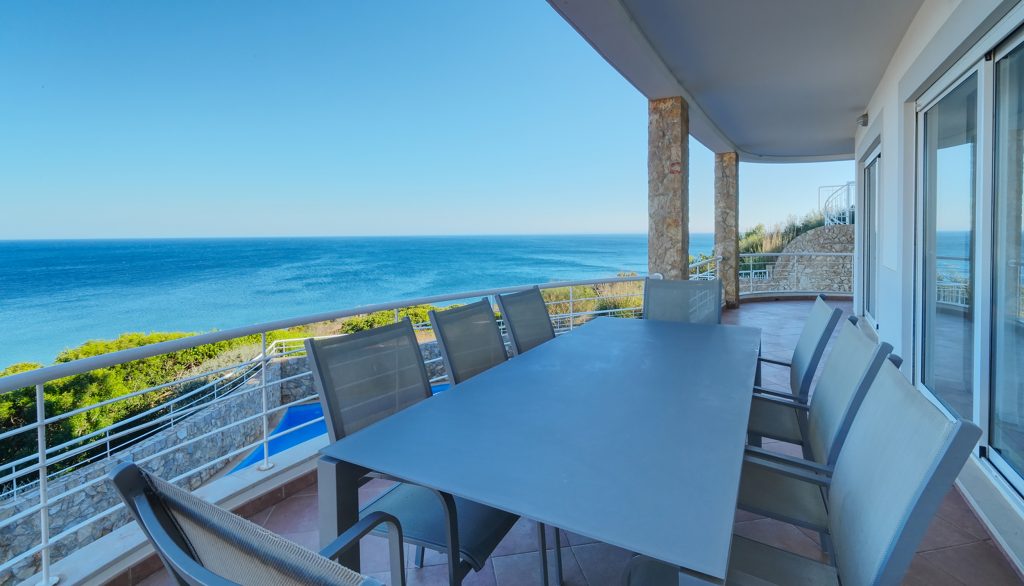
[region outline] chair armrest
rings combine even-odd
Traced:
[[[813,472],[826,475],[831,476],[833,472],[833,467],[820,464],[816,462],[793,456],[767,450],[763,448],[753,446],[749,446],[745,449],[747,454],[761,459],[775,461],[779,463],[806,468]]]
[[[787,407],[805,412],[809,411],[809,406],[803,403],[780,397],[768,395],[753,394],[752,399]]]
[[[346,551],[359,543],[360,539],[364,537],[380,525],[384,524],[388,525],[389,556],[391,576],[393,581],[395,576],[401,577],[397,583],[403,586],[406,584],[405,577],[404,547],[402,529],[397,518],[387,513],[380,511],[370,513],[364,517],[326,546],[320,550],[320,554],[330,559],[335,560]]]
[[[759,386],[754,386],[753,391],[755,394],[768,395],[774,396],[798,403],[804,403],[806,402],[790,393],[792,392],[775,390]]]
[[[802,467],[791,466],[778,462],[763,459],[749,454],[744,454],[744,462],[761,467],[776,473],[791,477],[804,482],[824,487],[828,487],[831,483],[831,478],[825,475],[816,473]]]
[[[791,367],[791,363],[779,360],[772,359],[765,357],[760,357],[759,355],[758,359],[759,361],[786,367]]]

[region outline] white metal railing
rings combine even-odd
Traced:
[[[962,308],[967,308],[970,304],[970,258],[959,256],[936,255],[935,303]]]
[[[843,185],[823,186],[819,188],[819,206],[824,216],[825,225],[853,224],[854,213],[855,182],[849,182]]]
[[[750,296],[783,294],[794,295],[825,293],[847,295],[852,294],[853,266],[853,253],[817,252],[784,252],[780,253],[740,253],[739,278],[741,296]]]
[[[270,420],[291,407],[309,401],[306,397],[272,407],[267,390],[311,375],[304,365],[299,373],[273,378],[268,371],[273,362],[305,354],[301,337],[267,342],[268,333],[300,326],[329,322],[384,311],[393,312],[397,321],[401,309],[420,305],[449,303],[495,295],[523,290],[525,286],[438,295],[315,314],[202,334],[77,360],[0,378],[0,395],[20,389],[33,389],[37,421],[0,432],[0,442],[26,433],[35,433],[36,453],[0,463],[0,486],[6,486],[0,505],[21,504],[14,513],[0,519],[0,531],[17,523],[38,519],[38,543],[0,557],[0,582],[23,564],[34,564],[45,585],[57,579],[51,573],[53,547],[87,526],[123,510],[119,502],[83,518],[73,518],[55,531],[50,511],[60,503],[107,480],[104,473],[74,483],[64,482],[65,477],[97,463],[109,462],[144,441],[181,424],[200,411],[257,394],[258,407],[251,414],[181,439],[176,444],[133,460],[139,464],[151,463],[250,422],[261,427],[258,438],[180,472],[169,480],[180,481],[217,466],[222,467],[254,449],[262,449],[261,471],[272,467],[269,442],[324,420],[320,417],[279,433],[271,433]],[[46,415],[44,385],[56,380],[130,362],[258,334],[260,338],[260,351],[255,357],[63,413]],[[557,333],[563,333],[596,316],[640,317],[642,311],[643,277],[625,277],[546,283],[539,286],[548,293],[547,306]],[[57,425],[70,417],[154,393],[167,393],[170,398],[118,422],[57,445],[49,445],[47,427]],[[714,279],[718,258],[695,262],[690,268],[691,279]],[[431,383],[447,380],[439,357],[424,360],[433,373]],[[416,323],[416,330],[429,330],[429,323]]]

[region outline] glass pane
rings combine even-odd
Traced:
[[[875,157],[864,169],[864,210],[862,222],[865,226],[863,273],[864,277],[864,312],[874,317],[875,303],[875,290],[874,283],[875,277],[878,234],[877,216],[876,212],[877,206],[879,157]]]
[[[953,411],[964,418],[971,419],[973,412],[972,375],[973,347],[972,333],[974,304],[971,285],[973,275],[974,211],[976,155],[977,75],[973,75],[924,113],[924,163],[923,290],[923,355],[922,382]]]
[[[1024,336],[1022,289],[1022,171],[1024,164],[1024,110],[1022,84],[1024,77],[1024,53],[1019,49],[998,62],[996,69],[996,107],[995,158],[996,172],[994,265],[993,284],[994,308],[990,446],[1019,471],[1024,472]]]

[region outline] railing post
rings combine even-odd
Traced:
[[[262,471],[270,470],[274,465],[269,460],[269,444],[268,440],[269,434],[268,404],[267,389],[267,368],[268,364],[267,349],[267,337],[266,332],[261,332],[261,391],[262,399],[263,455],[263,463],[257,468]]]
[[[569,289],[569,330],[572,331],[574,326],[575,317],[574,306],[574,288],[570,284]]]
[[[37,437],[37,444],[39,463],[39,488],[40,510],[41,580],[39,584],[46,586],[57,583],[58,578],[50,576],[49,517],[48,512],[47,471],[47,457],[46,453],[45,408],[44,385],[41,383],[36,385]]]
[[[394,323],[398,323],[400,320],[400,316],[398,307],[393,310],[394,314]]]

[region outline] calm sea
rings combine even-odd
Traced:
[[[50,363],[58,352],[93,338],[111,338],[128,331],[208,331],[374,303],[447,293],[542,282],[615,276],[619,271],[646,272],[647,235],[556,236],[205,239],[148,240],[0,241],[0,325],[6,342],[0,346],[0,367],[23,361]],[[712,252],[712,234],[691,234],[691,254]]]

